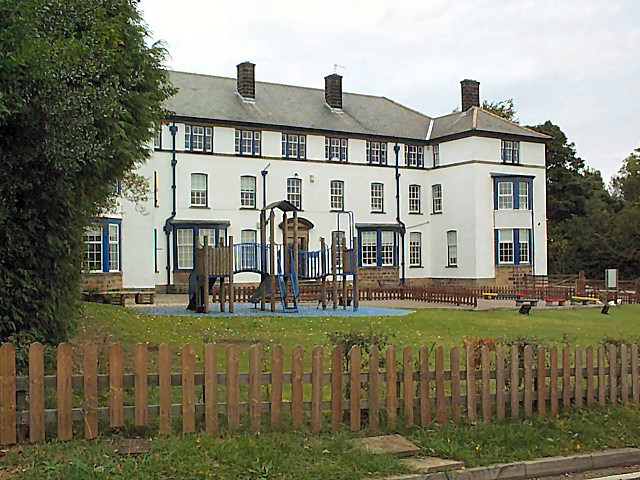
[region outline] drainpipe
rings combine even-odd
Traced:
[[[174,121],[170,128],[170,132],[172,136],[172,158],[171,162],[172,172],[172,183],[171,187],[172,191],[172,209],[171,216],[166,219],[164,227],[164,231],[166,236],[167,256],[166,254],[167,262],[166,266],[167,278],[166,293],[171,293],[171,285],[170,287],[171,277],[170,235],[172,230],[171,223],[176,215],[176,168],[177,164],[176,153],[176,139],[177,127]]]
[[[396,143],[394,147],[395,157],[395,168],[396,190],[396,222],[400,225],[401,249],[401,253],[400,257],[401,263],[401,280],[403,287],[405,284],[405,266],[404,243],[406,227],[404,223],[402,222],[400,214],[400,183],[399,160],[399,156],[400,146]]]
[[[270,163],[261,171],[262,179],[262,194],[263,192],[262,206],[263,210],[266,206],[266,182],[267,178],[268,170]]]

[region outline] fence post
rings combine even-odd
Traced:
[[[638,374],[638,344],[632,344],[631,349],[631,368],[632,390],[632,397],[635,404],[640,404],[640,388]]]
[[[283,381],[283,351],[282,346],[279,344],[274,346],[272,353],[271,368],[272,373],[271,376],[271,424],[273,428],[280,428],[282,421],[282,403]]]
[[[16,382],[15,359],[15,349],[13,344],[5,343],[0,346],[0,444],[6,445],[16,443],[17,438],[16,425]]]
[[[71,347],[68,343],[60,343],[57,349],[57,392],[58,414],[58,436],[60,440],[70,440],[72,437],[72,370]]]
[[[613,405],[617,402],[618,397],[617,390],[618,392],[617,383],[617,354],[616,345],[612,344],[609,347],[609,374],[610,400],[610,404]]]
[[[361,389],[361,352],[359,346],[354,345],[351,349],[350,354],[351,361],[350,366],[351,367],[350,374],[350,423],[351,431],[356,431],[360,430],[361,413],[360,409]]]
[[[406,346],[403,351],[403,374],[404,406],[405,426],[409,428],[413,427],[414,423],[413,398],[413,365],[412,350],[411,346]]]
[[[442,346],[437,346],[435,353],[435,369],[436,391],[436,415],[437,421],[442,423],[446,421],[446,404],[445,393],[444,364],[444,352]]]
[[[291,409],[292,421],[292,425],[294,429],[298,429],[302,427],[303,411],[303,357],[304,353],[302,345],[297,345],[293,348],[292,357],[292,371],[291,375],[292,391]]]
[[[526,345],[524,349],[524,411],[526,417],[531,417],[533,410],[533,380],[532,371],[533,353],[531,345]]]
[[[583,384],[584,376],[582,364],[582,350],[580,346],[576,346],[574,353],[575,375],[575,397],[574,402],[576,407],[581,407],[583,402]]]
[[[566,344],[563,349],[563,386],[562,397],[563,403],[563,407],[569,407],[571,402],[571,391],[570,372],[571,368],[570,359],[570,347]]]
[[[510,351],[510,366],[511,370],[510,375],[510,397],[511,417],[516,419],[519,415],[519,385],[520,381],[519,374],[519,354],[517,346],[511,346]]]
[[[538,413],[541,415],[545,415],[546,411],[546,362],[545,347],[539,345],[537,352],[537,391]]]
[[[451,388],[451,414],[454,422],[459,422],[461,417],[460,396],[460,370],[459,351],[458,347],[453,347],[450,351]]]
[[[316,346],[313,351],[312,356],[312,396],[311,419],[311,432],[316,434],[321,431],[322,421],[322,397],[323,375],[323,348],[320,346]]]
[[[170,420],[171,412],[171,351],[170,347],[167,343],[163,343],[159,347],[158,369],[159,373],[159,430],[161,434],[168,434],[171,430]]]
[[[336,431],[340,429],[342,421],[342,380],[343,358],[343,352],[341,347],[335,346],[332,352],[331,381],[331,425],[333,430]]]
[[[42,441],[45,437],[44,380],[44,346],[40,343],[33,343],[29,349],[29,430],[31,442]],[[4,362],[4,358],[0,357],[0,362]],[[1,398],[0,403],[4,403]]]
[[[182,397],[183,433],[191,433],[195,432],[195,385],[194,380],[195,366],[194,351],[193,346],[189,344],[182,345]]]
[[[557,416],[558,412],[558,352],[556,346],[552,346],[550,352],[550,412],[551,416]]]
[[[586,368],[587,372],[586,393],[586,402],[589,406],[593,404],[594,400],[594,367],[593,363],[594,359],[593,352],[593,347],[590,345],[586,347]]]
[[[262,357],[260,345],[255,344],[250,347],[249,382],[249,412],[251,429],[253,433],[259,433],[261,426],[261,379],[262,375],[261,368]]]
[[[467,400],[467,415],[469,420],[473,422],[477,420],[476,411],[476,388],[474,356],[474,351],[473,347],[469,345],[466,350],[466,358]]]
[[[386,350],[386,377],[385,382],[388,422],[388,426],[392,428],[395,426],[397,415],[397,381],[396,358],[396,352],[394,346],[389,346]]]
[[[496,349],[496,414],[498,419],[501,420],[505,418],[505,387],[504,354],[503,347],[499,346]]]
[[[239,426],[239,383],[238,360],[238,349],[236,344],[228,344],[226,352],[226,373],[227,417],[228,427],[231,432],[235,431]]]
[[[621,381],[620,384],[621,400],[623,404],[627,404],[629,399],[628,380],[628,356],[627,345],[623,344],[620,348],[620,361],[621,365],[620,376]]]
[[[369,426],[376,431],[379,425],[379,351],[376,345],[370,346],[369,355],[369,393],[368,397],[369,413]]]
[[[134,402],[135,406],[135,426],[146,426],[148,423],[148,398],[147,375],[147,345],[144,343],[137,343],[134,348],[134,380],[135,398]]]
[[[217,390],[217,348],[215,344],[211,343],[207,343],[204,348],[204,390],[205,412],[205,416],[206,432],[213,433],[218,430],[218,413]]]
[[[109,376],[110,392],[110,403],[109,405],[110,423],[111,428],[123,426],[123,369],[122,348],[120,343],[111,344],[110,351],[109,364],[110,372]]]
[[[606,403],[606,395],[605,378],[606,374],[605,365],[605,349],[604,345],[599,345],[598,348],[598,390],[599,404],[603,407]]]
[[[92,344],[85,345],[83,358],[84,362],[83,370],[84,382],[84,395],[85,401],[84,405],[85,425],[85,439],[96,439],[98,432],[98,425],[97,410],[98,406],[97,387],[97,348]]]

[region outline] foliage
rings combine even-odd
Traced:
[[[482,364],[481,354],[482,348],[486,346],[490,352],[495,350],[500,343],[500,339],[489,337],[480,338],[476,337],[465,337],[462,341],[462,348],[466,351],[468,347],[472,348],[473,361],[476,370],[480,369]]]
[[[640,202],[640,148],[634,150],[623,162],[622,166],[618,173],[612,178],[612,187],[615,194],[626,202],[632,203],[636,203]]]
[[[30,331],[34,338],[56,344],[66,338],[77,310],[78,284],[81,266],[83,229],[105,204],[118,179],[147,158],[151,133],[163,117],[162,102],[172,93],[166,72],[161,68],[165,53],[161,45],[146,46],[147,31],[136,9],[136,3],[128,0],[51,0],[45,1],[0,2],[0,121],[0,157],[4,159],[0,177],[0,244],[4,247],[0,260],[0,341],[18,332]]]
[[[514,103],[513,99],[507,99],[502,101],[490,102],[484,100],[481,107],[482,109],[504,118],[510,121],[516,123],[520,123],[516,116],[517,112],[516,112]]]
[[[395,336],[393,333],[378,332],[374,332],[372,328],[367,331],[358,331],[352,328],[347,332],[338,331],[327,333],[327,337],[333,346],[337,346],[341,347],[343,354],[344,367],[348,372],[350,363],[350,351],[352,347],[357,346],[361,348],[363,365],[366,365],[368,355],[372,346],[376,346],[380,353],[380,364],[384,366],[384,351],[386,346],[390,345],[391,341]]]

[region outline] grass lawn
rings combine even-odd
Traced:
[[[56,441],[12,448],[0,461],[0,478],[85,480],[90,479],[206,479],[360,479],[407,472],[394,457],[383,455],[370,455],[349,445],[347,433],[312,436],[305,432],[268,432],[258,436],[243,433],[233,436],[210,436],[206,434],[178,435],[153,439],[150,454],[136,456],[120,456],[114,452],[120,442],[117,436],[103,436],[92,442],[77,440],[63,443]],[[415,429],[409,432],[399,431],[420,446],[424,454],[462,460],[469,467],[559,455],[566,455],[627,446],[640,447],[640,412],[636,406],[618,406],[605,409],[597,407],[587,410],[568,411],[555,418],[534,417],[529,420],[511,420],[489,423],[448,423]]]
[[[566,340],[572,345],[596,345],[606,336],[636,342],[639,334],[640,305],[628,305],[612,308],[609,315],[602,315],[598,308],[583,308],[560,310],[533,310],[530,316],[521,315],[515,310],[473,311],[438,309],[423,309],[402,317],[220,317],[213,315],[198,317],[173,317],[145,314],[132,309],[114,306],[84,303],[79,334],[99,337],[109,335],[129,346],[137,342],[148,342],[155,345],[165,342],[177,349],[188,342],[194,345],[198,361],[202,359],[204,343],[212,341],[222,344],[231,342],[240,344],[241,366],[245,372],[248,367],[248,344],[255,342],[262,343],[266,350],[271,345],[281,343],[284,349],[285,359],[290,358],[292,348],[297,344],[305,346],[305,367],[310,368],[310,352],[315,345],[331,346],[327,336],[329,332],[356,330],[382,332],[394,335],[392,343],[399,347],[410,345],[414,347],[437,344],[448,348],[461,345],[461,340],[467,337],[509,337],[520,336],[535,337],[553,345],[561,345]],[[328,362],[328,350],[324,355]],[[220,351],[222,361],[224,352]]]

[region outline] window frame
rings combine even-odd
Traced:
[[[405,162],[407,167],[412,168],[424,168],[424,146],[415,144],[405,144]],[[411,150],[415,149],[415,151]]]
[[[192,258],[192,265],[195,265],[195,250],[197,246],[196,242],[202,237],[200,231],[210,231],[214,233],[214,236],[209,235],[209,245],[214,247],[226,244],[227,229],[229,225],[218,223],[210,223],[204,222],[200,223],[180,223],[172,225],[173,230],[172,241],[173,263],[172,267],[174,272],[181,272],[190,271],[194,268],[181,268],[178,263],[179,258],[178,247],[178,230],[191,230],[192,240],[191,246]],[[180,245],[185,247],[188,245]]]
[[[518,239],[517,259],[517,263],[519,264],[531,265],[531,229],[525,229],[521,228],[517,229]],[[523,260],[523,245],[526,245],[526,249],[527,255],[525,260]],[[524,235],[525,241],[522,240]],[[514,230],[514,234],[516,233]]]
[[[330,211],[344,211],[345,205],[344,197],[345,191],[345,182],[342,180],[330,180]],[[334,204],[334,199],[338,199],[340,201]],[[334,189],[334,186],[338,186],[341,188],[337,189]],[[339,189],[339,193],[335,193],[338,191]],[[339,202],[339,206],[335,206],[338,204]]]
[[[498,181],[496,189],[497,193],[497,204],[498,210],[514,210],[514,181]],[[501,192],[501,187],[506,187],[509,186],[508,192]]]
[[[246,129],[240,129],[236,128],[234,135],[234,150],[236,155],[242,156],[261,157],[261,140],[262,138],[260,130]],[[249,147],[245,149],[245,147],[248,142]]]
[[[409,184],[408,199],[409,204],[408,211],[409,214],[422,214],[421,205],[422,207],[421,198],[421,185],[417,184]]]
[[[251,175],[241,175],[240,180],[240,207],[244,209],[255,209],[257,204],[257,180],[255,176]],[[245,180],[247,181],[252,180],[253,184],[251,189],[246,188],[243,184]]]
[[[443,211],[443,195],[442,184],[432,184],[432,214],[441,214]],[[438,193],[438,195],[435,194]]]
[[[103,238],[103,226],[99,224],[91,224],[85,228],[83,235],[83,243],[85,246],[85,261],[83,261],[83,272],[88,273],[104,273]],[[87,232],[93,229],[93,235]],[[91,268],[95,266],[100,268]]]
[[[409,267],[422,267],[422,232],[409,232]],[[417,242],[413,239],[417,237]]]
[[[397,228],[379,227],[367,227],[365,228],[358,228],[358,250],[359,248],[358,262],[360,267],[368,268],[373,267],[399,267],[399,256],[398,252],[399,246],[399,232]],[[365,244],[365,238],[375,238],[375,246],[369,241]],[[372,255],[375,255],[375,263],[372,263]],[[389,243],[389,236],[393,237]]]
[[[457,267],[459,262],[458,249],[458,234],[457,230],[450,230],[446,232],[447,248],[447,267]]]
[[[501,159],[502,163],[509,164],[520,164],[520,160],[519,151],[520,143],[519,141],[505,140],[501,140]]]
[[[333,162],[348,162],[348,138],[338,137],[325,137],[325,160]],[[331,156],[337,147],[338,156]],[[333,142],[337,142],[337,145],[333,145]]]
[[[531,184],[528,182],[518,181],[518,193],[517,191],[518,199],[518,210],[530,210],[530,196]],[[523,188],[524,186],[525,195],[523,195]],[[525,201],[523,206],[523,196]]]
[[[288,177],[286,180],[287,201],[293,205],[299,210],[302,210],[302,179],[298,177]],[[297,186],[298,192],[291,191],[291,187],[290,182],[296,182],[298,187]],[[296,200],[294,196],[297,196],[297,202]]]
[[[209,208],[208,199],[208,174],[199,172],[192,172],[190,176],[191,183],[190,184],[190,208]],[[194,188],[194,179],[199,177],[204,177],[204,189],[201,188],[197,189]],[[204,192],[204,203],[199,203],[193,201],[198,198],[198,195],[202,195]]]
[[[282,158],[305,160],[306,158],[306,135],[302,134],[282,132],[281,135],[281,152]],[[295,145],[295,154],[291,154],[292,145]]]
[[[99,218],[91,221],[83,233],[84,255],[82,267],[82,271],[87,274],[104,273],[122,273],[122,224],[120,219],[106,218]],[[95,259],[90,263],[88,258],[90,254],[89,245],[97,246],[97,252],[100,264],[98,269],[90,266],[98,266]],[[88,236],[86,232],[91,229],[100,234],[92,236],[93,240],[88,242]],[[116,261],[117,266],[113,264],[112,255],[114,251],[117,256]],[[116,233],[116,238],[112,239],[111,234],[114,229]]]
[[[209,126],[194,124],[185,124],[185,139],[184,150],[188,152],[213,153],[213,127]],[[194,148],[194,128],[202,129],[202,134],[197,134],[198,137],[201,137],[202,148]]]
[[[440,159],[439,144],[435,144],[434,146],[433,144],[433,150],[432,154],[433,158],[433,168],[436,168],[440,166]]]
[[[371,213],[384,213],[384,183],[378,182],[372,182],[370,185],[370,201]],[[379,192],[375,190],[379,187]],[[377,205],[379,201],[379,209]]]
[[[372,141],[366,140],[366,158],[368,164],[377,165],[387,165],[387,142],[382,142]]]
[[[162,126],[155,131],[153,143],[154,150],[161,150],[162,148]]]
[[[498,265],[516,265],[515,244],[515,240],[514,229],[497,229],[497,233]],[[508,232],[510,238],[502,239],[502,234]]]

